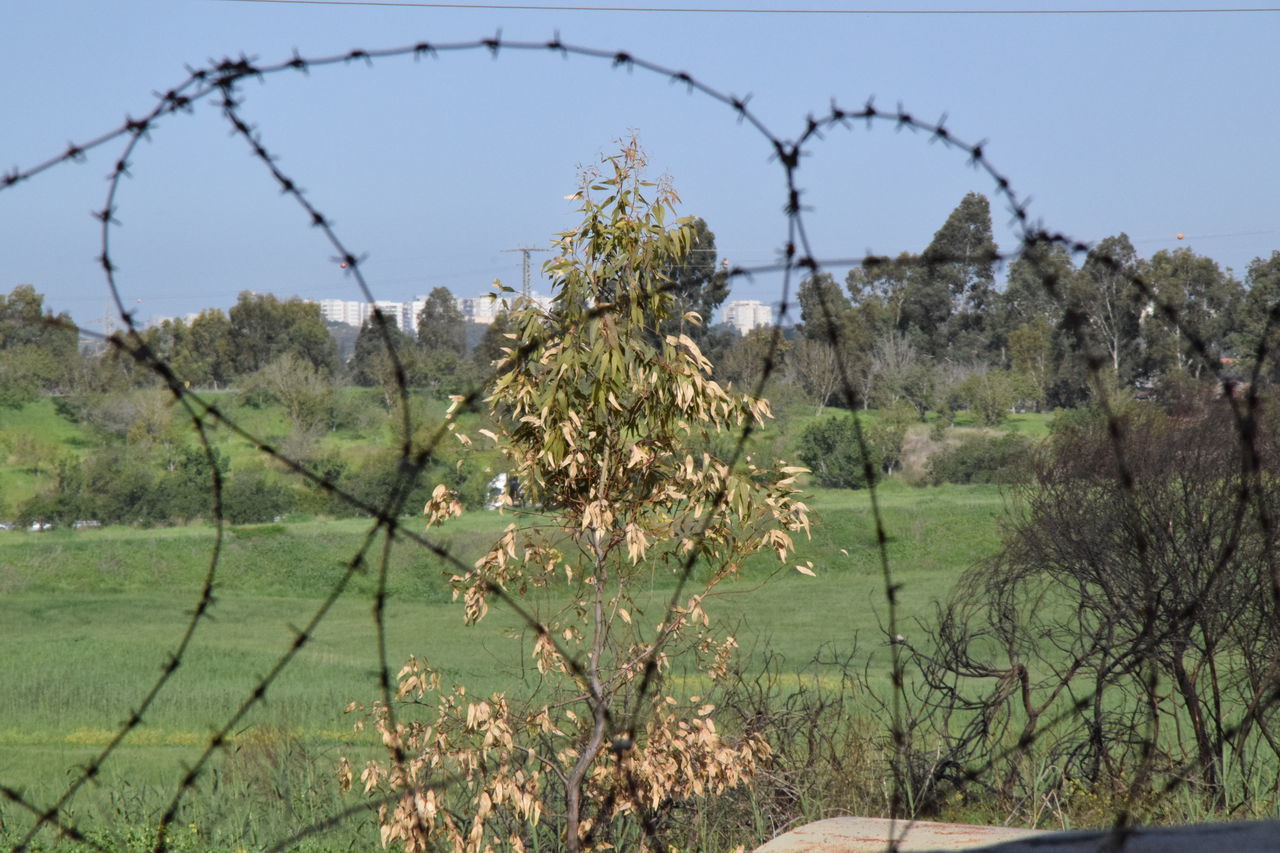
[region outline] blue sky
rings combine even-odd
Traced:
[[[757,14],[330,6],[206,0],[5,0],[5,49],[0,55],[0,171],[26,168],[144,113],[193,66],[245,52],[263,63],[420,43],[465,42],[500,34],[505,41],[545,41],[557,33],[568,44],[630,54],[689,74],[727,95],[751,96],[751,110],[781,139],[797,138],[808,114],[874,101],[933,121],[946,113],[949,130],[964,141],[988,140],[985,152],[1045,225],[1088,243],[1125,230],[1143,255],[1183,244],[1236,270],[1280,247],[1280,65],[1273,54],[1280,14]],[[613,68],[607,60],[482,49],[278,74],[243,86],[244,113],[347,245],[369,257],[363,269],[377,297],[402,301],[441,285],[460,295],[482,294],[495,277],[518,287],[521,257],[504,249],[544,245],[572,222],[576,172],[634,129],[649,153],[653,172],[671,175],[688,213],[708,220],[723,256],[744,267],[772,263],[787,239],[783,177],[765,138],[723,106],[650,73]],[[122,186],[111,244],[124,300],[143,319],[230,305],[242,288],[288,296],[357,298],[354,283],[332,260],[332,249],[272,182],[208,100],[190,114],[166,117],[132,159],[132,178]],[[992,196],[998,243],[1011,251],[1017,240],[988,177],[968,167],[964,155],[892,127],[856,125],[816,140],[799,168],[807,230],[820,259],[921,250],[968,190]],[[82,325],[100,329],[107,304],[97,222],[88,214],[104,205],[106,177],[124,144],[120,140],[0,193],[0,293],[29,282]],[[778,299],[780,277],[764,274],[736,282],[734,298]],[[701,0],[668,8],[768,8],[781,2]],[[1027,8],[999,2],[921,3],[912,10]],[[851,4],[810,0],[807,9],[853,8]]]

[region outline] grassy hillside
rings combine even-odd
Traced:
[[[195,445],[195,433],[187,415],[160,390],[118,395],[114,402],[76,402],[44,398],[18,409],[0,409],[0,521],[12,521],[21,506],[54,484],[59,462],[79,462],[107,445],[136,444],[138,454],[150,453],[156,443]],[[334,422],[326,429],[297,430],[278,403],[247,404],[237,392],[201,392],[202,397],[248,434],[295,459],[338,459],[354,471],[398,447],[398,419],[386,410],[381,393],[375,389],[345,388],[338,391],[334,405]],[[264,457],[253,441],[211,418],[207,420],[209,438],[228,464],[231,474],[263,470],[272,481],[289,481],[280,467]],[[752,438],[755,453],[796,459],[796,439],[817,417],[809,405],[797,405],[783,411]],[[943,444],[921,423],[908,433],[906,477],[918,480],[928,455]],[[448,401],[416,395],[411,412],[421,440],[432,435],[446,412]],[[1051,414],[1012,414],[998,429],[1040,438],[1047,434]],[[473,433],[487,424],[480,414],[463,414],[458,420],[460,430]],[[959,412],[950,439],[975,431],[967,412]],[[460,449],[450,439],[440,449],[445,460],[450,462]],[[130,418],[144,418],[148,428],[131,430],[141,435],[125,435]],[[871,424],[877,417],[875,410],[858,414]],[[821,417],[837,416],[841,410],[827,408]]]
[[[10,518],[18,506],[31,499],[42,485],[50,479],[58,457],[78,458],[94,444],[94,439],[88,430],[74,423],[59,413],[52,398],[42,398],[19,409],[0,407],[0,521]]]
[[[212,512],[206,493],[209,474],[190,415],[164,391],[152,389],[90,398],[43,399],[19,409],[0,410],[0,521],[97,519],[157,524],[206,517]],[[343,489],[359,492],[362,484],[377,481],[395,468],[395,455],[400,446],[401,418],[386,409],[380,391],[348,387],[335,392],[328,422],[303,426],[290,420],[281,405],[244,398],[235,392],[202,392],[201,397],[230,423],[211,416],[203,418],[207,436],[224,467],[224,484],[263,483],[290,496],[283,510],[262,509],[244,520],[264,521],[288,512],[290,506],[309,513],[350,514],[350,508],[326,501],[258,448],[259,443],[271,446],[281,455],[341,480]],[[449,402],[417,395],[410,402],[415,442],[422,447],[436,437]],[[481,458],[468,462],[466,496],[477,503],[491,474],[484,471],[490,460]],[[451,438],[436,443],[433,476],[444,476],[458,459],[460,445]],[[207,469],[174,487],[163,484],[193,453]],[[482,414],[465,412],[456,420],[460,430],[473,432],[488,423]],[[176,503],[153,495],[175,487],[193,499]],[[93,489],[59,476],[59,471],[85,472]]]

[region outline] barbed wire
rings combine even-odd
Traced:
[[[964,142],[948,128],[946,115],[933,122],[917,118],[902,105],[883,110],[871,100],[852,110],[833,101],[823,113],[807,115],[792,141],[772,131],[749,107],[750,98],[721,91],[684,72],[646,61],[627,53],[565,44],[558,35],[547,41],[508,41],[499,36],[458,42],[421,42],[389,49],[354,49],[341,54],[264,63],[243,55],[189,70],[186,80],[156,95],[156,105],[139,120],[127,116],[121,125],[30,166],[0,175],[0,192],[117,141],[124,142],[111,172],[105,203],[99,211],[101,250],[98,263],[125,330],[99,340],[155,375],[182,408],[209,466],[215,539],[192,617],[156,680],[111,739],[50,806],[40,807],[12,787],[0,786],[0,795],[36,817],[13,850],[26,851],[44,828],[103,851],[70,816],[68,808],[84,785],[99,778],[103,767],[138,727],[171,681],[213,608],[226,524],[222,479],[208,431],[214,424],[249,442],[259,453],[372,519],[361,543],[321,602],[270,668],[206,742],[197,760],[184,772],[158,822],[154,851],[167,850],[170,825],[214,756],[228,747],[230,736],[306,646],[355,575],[376,561],[373,620],[377,649],[377,686],[394,729],[393,679],[386,638],[388,575],[393,546],[401,543],[428,551],[465,577],[475,573],[446,544],[407,527],[401,519],[405,505],[451,427],[447,421],[416,445],[408,381],[385,315],[375,310],[373,325],[392,364],[392,383],[400,405],[399,466],[388,492],[379,503],[368,502],[264,440],[186,384],[149,345],[122,297],[111,249],[123,179],[130,177],[139,144],[162,122],[210,101],[267,172],[267,179],[301,208],[307,227],[316,228],[350,272],[365,302],[376,301],[361,268],[363,256],[340,238],[333,221],[280,166],[259,129],[244,116],[238,88],[247,80],[265,81],[282,72],[480,51],[496,56],[508,51],[574,56],[649,73],[734,114],[765,146],[785,177],[786,239],[778,262],[728,269],[729,278],[782,273],[778,323],[788,319],[797,280],[839,266],[871,266],[891,260],[871,253],[859,258],[818,258],[808,237],[801,176],[802,156],[837,132],[882,127],[908,131],[960,154],[964,163],[989,178],[1021,243],[1017,252],[991,254],[990,262],[1030,258],[1044,287],[1063,309],[1063,327],[1075,337],[1109,428],[1121,490],[1131,499],[1135,481],[1121,440],[1126,425],[1103,380],[1107,361],[1089,336],[1089,309],[1071,304],[1031,249],[1053,246],[1078,255],[1093,247],[1031,221],[1026,201],[986,155],[986,141]],[[1228,539],[1240,536],[1251,512],[1258,525],[1270,535],[1276,524],[1257,486],[1264,474],[1257,439],[1262,371],[1271,354],[1267,340],[1280,322],[1280,305],[1272,308],[1255,356],[1253,374],[1242,400],[1203,339],[1153,284],[1110,257],[1090,255],[1112,274],[1122,276],[1185,337],[1191,354],[1221,386],[1235,420],[1245,486],[1236,507]],[[820,291],[818,324],[834,352],[841,391],[852,416],[870,506],[890,637],[897,637],[900,583],[895,578],[870,446],[856,402],[859,396],[852,369],[843,356],[835,307]],[[906,750],[906,644],[890,642],[890,738],[894,751]],[[654,651],[646,655],[627,719],[619,720],[604,706],[610,737],[636,738],[644,702],[661,678]],[[543,641],[552,645],[575,677],[583,677],[584,667],[525,605],[495,582],[483,581],[485,589]],[[775,325],[753,391],[761,397],[778,368],[783,335]],[[913,824],[896,779],[888,812],[895,822],[886,843],[896,844]],[[270,849],[285,849],[364,809],[360,805],[281,839]],[[682,563],[666,613],[673,614],[697,564],[695,550]],[[1208,582],[1211,589],[1226,578],[1236,549],[1231,544],[1221,553]],[[733,468],[744,457],[754,427],[742,428],[726,462]],[[728,497],[721,491],[706,510],[694,538],[704,536]],[[1280,701],[1280,689],[1258,698],[1236,729]],[[640,809],[640,829],[649,842],[664,850],[657,825]],[[474,412],[483,398],[482,385],[464,396],[455,412]],[[1113,824],[1120,844],[1131,815],[1118,811]],[[638,802],[638,781],[621,765],[625,787]],[[522,341],[514,358],[529,356],[541,341]],[[398,743],[390,756],[398,769],[409,759]],[[1170,625],[1138,648],[1149,649],[1175,629]],[[1202,602],[1179,614],[1179,621],[1194,620]],[[1148,543],[1139,541],[1139,560],[1148,561]],[[1280,575],[1273,573],[1273,593],[1280,602]],[[966,260],[933,255],[931,264]],[[1180,784],[1176,775],[1163,791],[1166,796]],[[974,779],[990,768],[966,768]]]

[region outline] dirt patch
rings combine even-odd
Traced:
[[[916,424],[908,428],[903,441],[901,476],[907,483],[916,484],[923,483],[927,475],[927,462],[932,455],[950,443],[946,438],[940,441],[931,437],[931,428],[925,424]]]

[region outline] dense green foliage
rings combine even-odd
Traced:
[[[1011,412],[1076,407],[1092,401],[1097,392],[1087,378],[1095,370],[1103,386],[1151,394],[1182,376],[1197,381],[1245,377],[1269,328],[1267,319],[1275,298],[1279,254],[1252,262],[1243,284],[1211,259],[1187,249],[1165,250],[1141,259],[1125,233],[1107,237],[1092,247],[1079,265],[1061,245],[1046,238],[1031,240],[1009,264],[1003,288],[996,287],[997,246],[993,243],[989,205],[981,195],[967,194],[921,253],[869,259],[848,272],[843,293],[827,272],[810,277],[799,288],[801,344],[783,353],[777,369],[818,405],[881,407],[904,399],[924,417],[931,411],[948,421],[962,408],[979,413],[982,423],[995,425]],[[1272,357],[1261,375],[1272,378]]]
[[[729,277],[724,267],[717,264],[718,255],[714,235],[703,218],[694,218],[691,222],[692,234],[688,250],[681,260],[667,264],[662,271],[665,289],[672,295],[672,309],[660,329],[667,334],[685,333],[696,342],[701,342],[714,321],[714,313],[729,294]],[[685,316],[691,312],[699,316],[698,323],[688,322]]]
[[[981,434],[964,436],[957,444],[942,449],[928,460],[928,479],[933,486],[944,483],[967,484],[1011,484],[1021,482],[1029,476],[1032,443],[1027,438],[1016,433],[1005,433],[998,436]]]
[[[800,434],[797,446],[798,457],[811,471],[818,485],[830,488],[864,488],[890,474],[900,465],[904,439],[909,425],[914,418],[914,412],[908,406],[897,406],[880,413],[875,419],[865,418],[856,423],[853,415],[833,416],[812,422]]]
[[[802,282],[797,294],[801,323],[778,336],[715,325],[713,313],[728,295],[729,275],[717,261],[715,234],[698,219],[687,257],[664,273],[675,303],[663,331],[685,331],[713,363],[716,380],[753,390],[768,376],[765,395],[777,405],[805,399],[820,411],[826,406],[882,408],[906,401],[923,420],[932,413],[949,424],[961,409],[976,412],[984,425],[995,425],[1012,412],[1078,407],[1094,399],[1089,364],[1100,370],[1103,386],[1155,396],[1171,384],[1247,378],[1262,346],[1275,348],[1277,324],[1268,321],[1280,287],[1280,252],[1252,261],[1242,282],[1209,258],[1184,247],[1141,258],[1125,233],[1102,239],[1080,260],[1049,238],[1033,239],[1008,263],[1002,284],[996,278],[999,249],[993,241],[989,201],[977,193],[967,193],[921,252],[867,260],[847,271],[842,287],[831,273],[819,273]],[[0,300],[0,405],[15,406],[47,393],[80,394],[158,383],[152,371],[137,362],[163,361],[179,380],[197,388],[263,386],[271,373],[293,375],[301,363],[320,381],[381,388],[389,408],[398,382],[442,397],[475,387],[488,376],[505,343],[503,313],[487,328],[465,322],[448,290],[436,287],[418,314],[416,336],[401,333],[392,317],[384,328],[328,329],[314,303],[244,292],[227,312],[211,307],[190,321],[168,320],[97,354],[76,352],[74,326],[44,307],[42,295],[26,284]],[[1269,382],[1280,375],[1271,356],[1259,374]],[[687,311],[701,315],[699,325],[687,321]]]
[[[0,293],[0,407],[15,408],[36,399],[43,394],[60,390],[69,382],[75,360],[77,331],[65,314],[55,316],[44,308],[42,295],[29,285],[19,285],[7,297]]]

